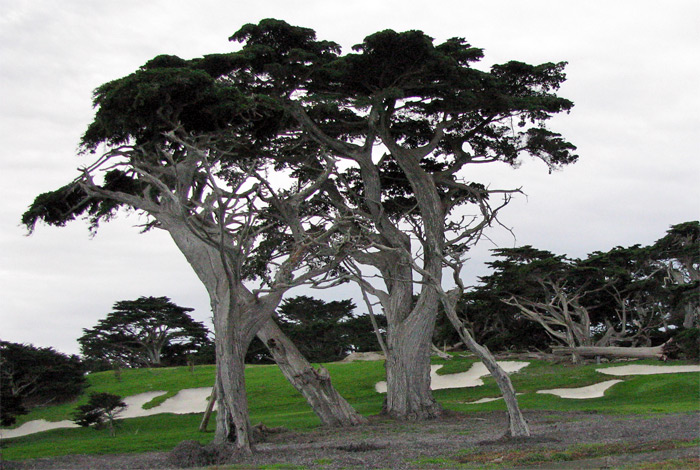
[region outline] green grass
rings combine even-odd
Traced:
[[[597,411],[606,413],[636,414],[700,411],[700,381],[697,373],[665,374],[616,377],[598,373],[596,369],[617,365],[599,365],[593,364],[578,366],[563,364],[553,364],[541,361],[531,361],[529,365],[509,377],[519,394],[519,405],[524,409],[535,409],[555,411]],[[484,386],[461,389],[449,389],[434,391],[435,396],[446,408],[462,412],[505,410],[505,405],[502,400],[480,404],[470,404],[466,403],[483,398],[500,396],[500,392],[493,378],[484,376]],[[564,399],[551,394],[536,394],[536,390],[560,388],[578,388],[613,379],[624,379],[605,392],[605,397],[581,400]],[[659,365],[658,361],[638,361],[634,364]]]
[[[695,373],[624,377],[625,382],[615,385],[601,398],[585,400],[567,400],[551,395],[534,393],[541,388],[580,387],[615,378],[596,372],[600,365],[571,366],[532,361],[529,365],[511,376],[514,386],[521,395],[519,399],[522,408],[556,411],[597,411],[605,413],[640,414],[697,411],[700,407],[700,381]],[[206,443],[212,439],[213,433],[199,433],[197,429],[202,413],[185,415],[160,414],[148,417],[121,420],[116,437],[110,438],[107,431],[96,431],[92,429],[60,429],[2,441],[2,458],[10,460],[73,454],[142,452],[157,450],[169,450],[182,440],[191,439]],[[246,373],[251,419],[253,423],[262,422],[268,426],[282,426],[298,430],[310,429],[321,424],[302,397],[284,378],[277,367],[273,366],[248,366]],[[113,372],[94,373],[88,377],[90,387],[87,392],[107,392],[125,396],[157,390],[165,391],[167,395],[156,398],[145,407],[154,406],[182,389],[213,386],[215,366],[199,366],[191,370],[186,367],[174,368],[123,370],[119,381]],[[373,390],[375,383],[385,378],[383,361],[325,364],[339,392],[363,415],[378,414],[384,397]],[[485,386],[434,391],[435,397],[448,409],[465,412],[505,410],[503,401],[472,405],[466,403],[480,398],[500,395],[494,380],[485,376]],[[18,424],[35,419],[54,421],[70,419],[76,406],[86,401],[87,394],[75,402],[35,410],[20,419]],[[474,359],[457,356],[451,360],[434,359],[432,363],[445,365],[439,372],[452,373],[465,371],[474,363]]]

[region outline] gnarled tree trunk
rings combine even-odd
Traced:
[[[244,369],[244,362],[247,345],[240,345],[246,340],[238,335],[224,335],[219,327],[215,341],[217,354],[217,396],[219,396],[217,414],[217,426],[214,441],[218,444],[225,444],[234,441],[237,451],[246,454],[251,453],[253,448],[253,435],[248,412],[248,404],[245,386]]]
[[[382,412],[396,419],[411,420],[432,419],[441,415],[442,409],[433,396],[430,387],[430,348],[434,321],[431,322],[428,315],[414,315],[397,324],[390,324],[387,339],[388,354],[385,365],[387,378],[387,396]]]
[[[337,427],[352,426],[366,423],[366,419],[358,413],[352,407],[337,391],[333,386],[328,371],[324,368],[314,369],[308,361],[299,351],[290,339],[284,334],[273,320],[269,320],[258,332],[258,338],[266,345],[280,369],[287,379],[304,397],[324,425]]]
[[[259,330],[257,336],[268,348],[272,354],[275,361],[286,378],[305,398],[324,426],[343,427],[364,424],[368,421],[354,409],[337,391],[333,386],[329,375],[325,369],[315,370],[293,343],[279,328],[274,320],[270,320]],[[202,432],[206,431],[207,424],[217,395],[216,385],[209,400],[208,406],[199,428]]]

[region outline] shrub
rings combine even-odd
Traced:
[[[120,396],[108,393],[91,393],[87,404],[79,406],[74,414],[74,422],[79,425],[84,427],[88,427],[92,426],[96,429],[102,429],[106,424],[110,431],[110,435],[114,437],[115,431],[115,418],[127,407]]]

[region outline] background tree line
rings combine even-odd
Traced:
[[[677,336],[675,344],[687,344],[684,354],[697,358],[699,348],[697,331],[700,306],[700,224],[696,220],[672,226],[664,236],[650,246],[616,247],[606,252],[595,252],[582,259],[574,259],[529,246],[493,249],[495,260],[489,263],[492,273],[479,279],[480,283],[462,296],[458,304],[459,313],[479,341],[496,350],[547,350],[553,343],[569,347],[584,346],[649,346],[661,344]],[[442,320],[436,329],[435,340],[440,344],[454,344],[460,340]]]

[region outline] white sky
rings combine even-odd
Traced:
[[[583,2],[532,0],[436,0],[429,2],[410,0],[315,0],[199,1],[161,0],[0,0],[0,336],[2,340],[53,347],[65,353],[78,353],[76,338],[109,312],[114,302],[145,296],[168,296],[179,305],[196,308],[195,317],[204,321],[211,315],[205,290],[165,233],[139,234],[137,217],[123,217],[107,225],[91,240],[84,222],[77,221],[64,228],[39,227],[30,238],[19,224],[20,216],[38,194],[69,183],[84,160],[74,154],[79,139],[92,118],[91,95],[96,86],[130,73],[154,56],[163,53],[189,58],[233,49],[227,38],[244,24],[271,17],[315,29],[319,38],[338,42],[346,49],[376,31],[420,29],[440,41],[457,35],[486,50],[486,65],[514,59],[529,62],[568,61],[567,80],[560,93],[577,104],[570,115],[557,118],[552,127],[578,146],[579,163],[549,176],[544,165],[528,161],[519,169],[482,167],[474,179],[498,187],[522,187],[526,194],[501,213],[503,221],[515,231],[517,242],[502,229],[490,232],[494,241],[506,246],[527,244],[572,256],[638,243],[648,244],[663,236],[670,225],[700,218],[699,160],[700,98],[700,1],[594,0]],[[469,285],[486,272],[482,264],[493,246],[486,243],[474,250],[473,259],[463,275]],[[312,294],[329,300],[347,298],[355,292],[343,288]]]

